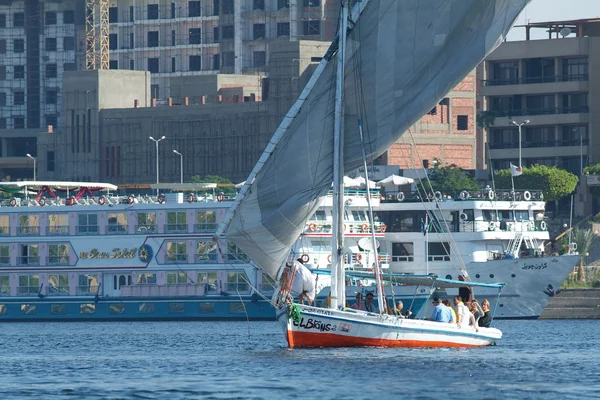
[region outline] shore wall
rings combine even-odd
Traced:
[[[540,316],[540,319],[600,319],[600,289],[564,289],[552,298]]]

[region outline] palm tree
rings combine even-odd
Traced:
[[[584,258],[589,252],[594,242],[597,238],[596,234],[590,229],[584,229],[574,228],[572,236],[572,242],[577,244],[577,250],[581,256],[580,259],[577,273],[579,282],[585,281],[585,277]]]

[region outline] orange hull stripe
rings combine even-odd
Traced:
[[[340,335],[328,333],[318,333],[302,332],[287,330],[287,337],[289,348],[313,347],[478,347],[483,345],[468,344],[438,341],[402,340],[378,339],[373,339]]]

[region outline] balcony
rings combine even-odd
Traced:
[[[525,84],[537,84],[544,83],[567,82],[573,82],[588,81],[589,77],[588,74],[579,74],[575,75],[558,75],[554,76],[534,77],[527,77],[508,79],[482,80],[483,87],[492,86],[518,85]]]
[[[144,224],[140,225],[136,225],[135,228],[136,233],[156,233],[157,231],[157,225],[155,224]]]
[[[165,261],[168,264],[172,264],[187,263],[187,255],[185,254],[167,254]]]
[[[198,223],[200,224],[195,224],[194,229],[196,233],[205,232],[215,232],[218,224],[214,223]]]
[[[107,225],[107,234],[127,234],[127,226],[121,225]]]
[[[1,256],[0,259],[0,266],[9,266],[10,264],[10,257],[8,256]]]
[[[2,286],[1,288],[0,286],[0,296],[10,296],[10,287],[6,286]]]
[[[574,140],[550,140],[528,141],[523,141],[521,144],[521,148],[544,148],[580,146],[587,146],[588,143],[587,138],[581,141],[576,139]],[[490,142],[489,146],[491,150],[506,149],[514,149],[519,148],[519,143],[513,142]]]
[[[7,226],[0,226],[0,236],[9,236],[10,234],[10,228]]]
[[[62,226],[47,226],[46,229],[46,234],[49,236],[55,236],[68,235],[69,233],[69,226],[65,225],[60,225]]]
[[[40,234],[40,231],[39,226],[20,226],[18,229],[18,235],[36,236]]]
[[[58,266],[66,266],[70,265],[70,260],[68,255],[64,255],[62,256],[48,256],[47,259],[47,265]]]
[[[17,257],[17,265],[22,266],[39,266],[39,260],[40,262],[39,256],[19,256],[21,257]]]
[[[99,290],[99,286],[77,286],[76,289],[76,295],[84,296],[87,295],[97,295]]]
[[[570,114],[589,113],[589,106],[580,106],[578,107],[562,107],[552,108],[532,109],[510,110],[489,110],[485,111],[486,115],[494,117],[507,117],[510,119],[513,117],[534,116],[543,115]]]
[[[17,291],[18,295],[23,296],[33,295],[37,295],[40,291],[40,288],[37,286],[19,286]]]
[[[165,232],[168,233],[187,233],[187,224],[166,224],[165,227]]]
[[[198,263],[216,263],[217,261],[217,254],[215,253],[211,253],[207,254],[203,253],[204,254],[195,254],[195,262]]]
[[[49,295],[58,296],[68,296],[69,294],[69,287],[67,286],[48,286],[48,293]]]
[[[80,235],[96,235],[99,233],[98,226],[96,225],[78,225],[77,228],[77,233]]]

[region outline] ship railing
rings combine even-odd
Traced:
[[[138,296],[142,297],[159,296],[202,296],[206,294],[206,285],[201,283],[195,284],[188,283],[186,284],[168,284],[160,285],[154,284],[132,285],[122,285],[120,289],[120,295],[123,297]]]
[[[99,233],[99,227],[96,225],[77,225],[77,233],[80,235],[98,235]]]
[[[167,254],[165,261],[168,264],[187,263],[187,254]]]
[[[99,288],[99,286],[95,285],[91,285],[89,286],[77,286],[76,289],[76,295],[94,295],[98,294]]]
[[[394,262],[414,262],[414,254],[409,254],[407,255],[392,255],[391,257],[391,261]]]
[[[1,286],[0,289],[0,296],[10,296],[10,287],[8,286]]]
[[[376,233],[382,233],[382,229],[384,224],[381,222],[376,222],[372,225],[362,221],[357,221],[349,222],[345,221],[344,224],[345,229],[345,233],[350,233],[354,234],[359,233],[370,234],[373,226]],[[325,233],[330,234],[332,231],[332,224],[328,222],[312,221],[308,221],[305,228],[305,233],[309,234],[314,233]]]
[[[62,296],[68,296],[69,294],[69,287],[67,286],[48,286],[48,293],[49,295]]]
[[[17,294],[21,296],[32,295],[36,295],[40,292],[40,288],[37,286],[19,286],[17,289]]]
[[[68,255],[64,255],[60,256],[48,256],[47,259],[47,264],[50,265],[70,265],[70,259]]]
[[[18,229],[18,234],[21,235],[28,235],[35,236],[40,234],[40,230],[39,226],[19,226]]]
[[[136,232],[141,233],[156,233],[157,231],[157,225],[155,224],[142,224],[140,225],[136,225],[135,228]]]
[[[10,265],[10,257],[8,256],[0,256],[0,266],[6,266]]]
[[[475,191],[467,191],[465,190],[456,192],[444,193],[437,191],[424,194],[418,191],[391,191],[387,190],[381,193],[381,202],[388,203],[415,202],[419,202],[436,199],[439,201],[465,201],[469,200],[486,201],[543,201],[543,195],[542,191],[534,190],[529,191],[525,190],[518,190],[514,192],[509,189],[498,189],[494,191],[488,188]]]
[[[542,231],[541,227],[545,227],[545,223],[541,225],[541,221],[521,220],[523,221],[505,220],[498,221],[478,220],[461,220],[458,225],[458,230],[456,229],[456,225],[453,221],[448,223],[451,232],[461,232],[465,233],[472,232],[498,231],[503,232],[521,232]]]
[[[107,228],[107,233],[112,234],[126,234],[127,232],[127,226],[125,225],[113,225],[109,224],[106,228]]]
[[[166,224],[165,227],[165,232],[168,233],[187,233],[188,229],[187,224]]]
[[[249,284],[246,282],[237,282],[239,283],[232,282],[228,282],[226,288],[227,286],[227,292],[231,293],[235,293],[246,294],[250,292]]]
[[[196,233],[203,232],[214,232],[216,229],[218,225],[217,223],[197,223],[199,224],[195,224],[194,229]]]
[[[40,266],[39,265],[40,256],[20,256],[18,257],[17,258],[17,265],[23,266],[28,265]]]
[[[69,226],[67,225],[62,225],[58,226],[47,226],[46,229],[46,234],[50,236],[53,235],[65,235],[69,234]]]
[[[249,263],[250,261],[249,257],[247,255],[239,253],[226,253],[224,254],[223,255],[223,262],[228,263]]]
[[[10,234],[10,228],[7,226],[0,226],[0,236],[9,236]]]
[[[195,254],[195,262],[198,263],[216,263],[217,261],[217,254],[215,253],[204,253],[200,254]]]

